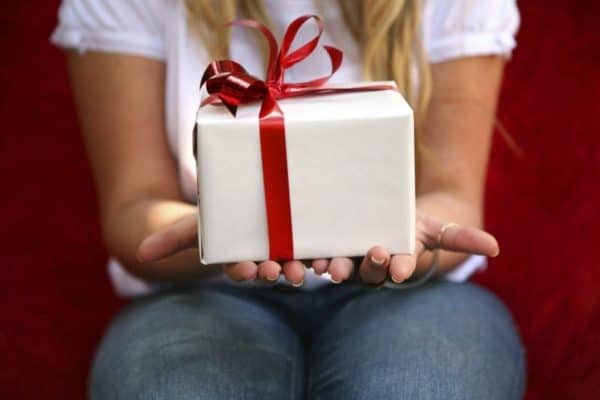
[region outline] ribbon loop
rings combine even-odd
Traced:
[[[208,104],[213,104],[220,100],[229,110],[235,116],[237,108],[242,103],[254,100],[258,100],[262,98],[266,89],[264,82],[257,78],[248,74],[244,68],[239,64],[230,60],[213,61],[207,68],[201,80],[201,87],[205,86],[210,96],[202,102],[201,106]]]
[[[343,59],[343,53],[338,49],[334,47],[330,46],[323,46],[327,53],[330,59],[331,65],[331,70],[330,74],[325,76],[308,81],[297,83],[291,83],[283,84],[284,91],[287,95],[292,91],[289,89],[304,88],[317,88],[325,84],[337,71],[340,67]]]
[[[215,60],[209,64],[204,73],[202,77],[200,85],[201,87],[210,79],[217,75],[225,73],[233,73],[242,74],[247,72],[239,63],[231,60]]]
[[[231,26],[238,26],[245,27],[258,30],[265,38],[267,40],[269,48],[269,58],[267,68],[267,82],[272,81],[276,78],[273,75],[276,68],[276,56],[278,51],[278,47],[277,42],[272,32],[264,25],[254,20],[246,19],[237,19],[226,25]]]
[[[315,15],[305,15],[294,20],[287,29],[282,42],[282,46],[280,54],[280,64],[283,69],[287,69],[308,57],[316,48],[317,46],[323,31],[323,24],[320,18]],[[300,28],[310,19],[315,19],[317,24],[318,32],[313,38],[290,54],[288,52]]]

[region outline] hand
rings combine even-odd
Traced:
[[[454,224],[448,225],[444,222],[430,216],[418,212],[415,251],[412,255],[404,254],[391,255],[388,250],[380,246],[375,246],[371,248],[361,262],[358,272],[362,281],[371,284],[380,284],[389,277],[394,283],[400,283],[411,277],[415,271],[419,256],[427,250],[441,249],[450,251],[484,255],[494,257],[499,254],[499,247],[495,238],[488,233],[479,229],[459,226]],[[328,271],[334,283],[339,283],[350,278],[355,270],[351,259],[344,257],[337,257],[330,260],[324,259],[316,259],[312,261],[312,267],[318,275]],[[443,228],[447,225],[447,229]]]
[[[361,262],[359,269],[360,278],[366,283],[377,284],[388,278],[397,283],[401,283],[412,276],[416,268],[418,257],[426,250],[441,249],[459,252],[479,254],[495,257],[500,251],[496,239],[488,233],[478,229],[454,225],[445,230],[439,242],[437,237],[446,223],[422,213],[417,213],[417,235],[415,252],[411,255],[404,254],[390,255],[387,249],[380,246],[372,247]],[[175,223],[160,230],[148,237],[139,245],[137,257],[140,262],[150,262],[159,260],[184,250],[197,247],[197,213],[192,213],[183,217]],[[259,280],[270,282],[276,281],[282,273],[292,285],[299,286],[303,283],[305,274],[305,264],[300,260],[287,261],[282,265],[270,259],[259,263],[248,261],[223,264],[223,272],[234,281]],[[339,283],[350,278],[354,271],[354,263],[350,258],[336,257],[330,260],[324,259],[312,260],[311,266],[318,275],[329,271],[333,283]]]
[[[197,230],[198,218],[197,212],[191,212],[172,224],[161,229],[144,239],[138,247],[137,258],[140,263],[157,261],[185,250],[198,248]],[[242,281],[259,279],[266,282],[273,282],[277,280],[282,272],[288,281],[295,286],[301,285],[304,279],[305,265],[299,261],[288,261],[281,265],[277,262],[268,260],[258,263],[247,261],[223,264],[223,271],[231,280]]]

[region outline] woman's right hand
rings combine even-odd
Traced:
[[[155,232],[143,240],[137,249],[137,258],[140,263],[157,261],[186,250],[198,248],[198,218],[197,209],[185,215],[173,223]],[[222,265],[223,272],[231,279],[238,282],[245,281],[259,280],[272,283],[279,279],[282,273],[292,285],[299,286],[303,283],[305,272],[305,265],[300,261],[289,261],[281,265],[277,261],[267,260],[258,263],[251,261],[243,261],[235,263],[227,263]]]

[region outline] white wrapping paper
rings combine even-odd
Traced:
[[[339,256],[362,256],[373,245],[382,245],[394,253],[413,253],[415,236],[415,205],[413,115],[411,108],[397,91],[387,90],[281,99],[278,103],[284,113],[294,254],[297,260]],[[249,260],[260,261],[270,258],[261,159],[258,115],[260,103],[241,105],[235,118],[222,106],[204,106],[197,114],[197,155],[200,257],[203,264]]]

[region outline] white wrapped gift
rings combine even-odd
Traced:
[[[285,143],[289,189],[289,204],[294,259],[328,258],[338,256],[363,256],[373,245],[382,245],[393,254],[413,252],[415,237],[415,176],[413,112],[400,93],[393,89],[278,99],[278,103],[284,115]],[[249,260],[260,261],[269,259],[270,247],[263,178],[259,124],[260,102],[240,105],[234,117],[225,107],[209,105],[200,108],[197,115],[195,134],[197,160],[200,258],[203,264]]]

